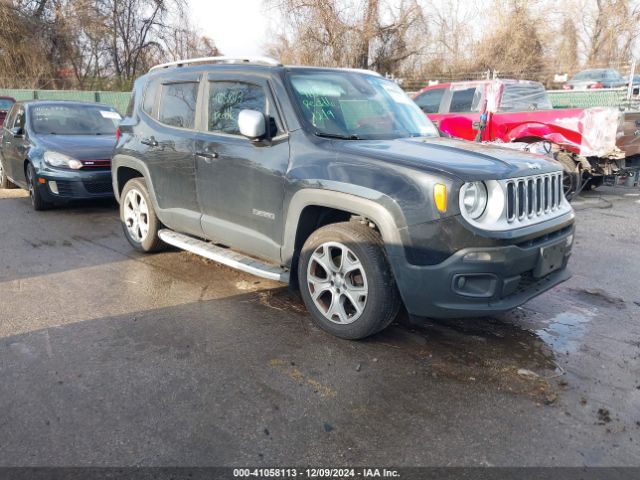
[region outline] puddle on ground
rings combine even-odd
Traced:
[[[559,386],[566,385],[566,381],[551,381],[562,376],[565,370],[557,362],[557,356],[576,351],[591,319],[605,306],[620,308],[618,299],[611,299],[600,291],[593,290],[579,291],[569,289],[564,291],[547,313],[538,312],[530,308],[522,308],[494,317],[439,320],[423,319],[417,324],[409,322],[406,314],[400,316],[397,322],[382,332],[358,343],[358,348],[362,347],[374,357],[379,357],[385,348],[392,355],[401,355],[400,360],[410,374],[447,378],[467,383],[481,382],[503,391],[529,395],[538,403],[552,404],[557,400]],[[255,301],[267,307],[309,318],[300,297],[284,288],[256,292]],[[552,315],[562,307],[567,311]]]
[[[553,317],[545,328],[539,329],[535,332],[538,337],[556,351],[559,352],[571,353],[575,352],[578,346],[578,341],[584,334],[586,330],[586,324],[597,314],[592,311],[584,311],[580,312],[563,312]]]

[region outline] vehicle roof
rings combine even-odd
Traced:
[[[11,100],[15,102],[16,101],[14,97],[8,96],[0,96],[0,99],[6,99]]]
[[[371,70],[348,68],[339,68],[310,66],[288,65],[269,65],[253,63],[199,63],[195,64],[180,66],[172,66],[149,71],[146,75],[150,77],[193,72],[222,71],[249,71],[259,73],[264,73],[288,71],[301,71],[310,70],[325,71],[348,72],[354,72],[379,76],[381,75]]]

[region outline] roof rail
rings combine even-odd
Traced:
[[[193,64],[202,63],[206,63],[251,64],[255,64],[271,66],[281,66],[281,63],[274,59],[269,57],[241,57],[219,56],[213,56],[211,57],[205,57],[181,60],[160,64],[153,67],[148,71],[150,72],[156,70],[169,68],[172,67],[180,67]]]

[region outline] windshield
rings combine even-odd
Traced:
[[[0,98],[0,111],[6,111],[10,110],[14,103],[12,100],[5,98]]]
[[[512,112],[532,110],[552,109],[553,108],[547,93],[542,85],[533,83],[535,84],[505,84],[499,111],[504,112]]]
[[[350,139],[388,139],[423,136],[438,136],[437,130],[420,109],[404,92],[396,83],[371,74],[345,71],[311,71],[292,72],[288,78],[294,93],[294,99],[297,104],[306,124],[316,135]]]
[[[31,125],[34,132],[40,134],[75,135],[115,135],[116,128],[122,118],[116,110],[110,107],[95,105],[66,105],[44,104],[32,106],[30,110]]]

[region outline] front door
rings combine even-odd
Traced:
[[[196,138],[196,162],[198,199],[202,215],[202,228],[208,238],[246,253],[272,260],[279,260],[282,241],[284,181],[289,159],[289,148],[288,139],[276,110],[267,79],[258,76],[233,74],[232,78],[210,73],[205,89],[205,102],[201,129]],[[243,108],[262,112],[267,120],[270,140],[252,141],[240,135],[238,127],[238,114]]]
[[[26,178],[24,170],[24,163],[27,153],[26,128],[24,107],[16,107],[17,111],[13,112],[7,119],[5,123],[5,130],[3,134],[3,163],[7,176],[13,180],[22,187],[26,187]],[[18,135],[14,135],[11,130],[17,128],[22,129],[22,134]]]
[[[454,137],[472,141],[476,138],[481,112],[483,92],[481,86],[469,85],[462,85],[453,85],[443,99],[443,104],[438,114],[428,115],[432,120],[436,122],[440,130]]]

